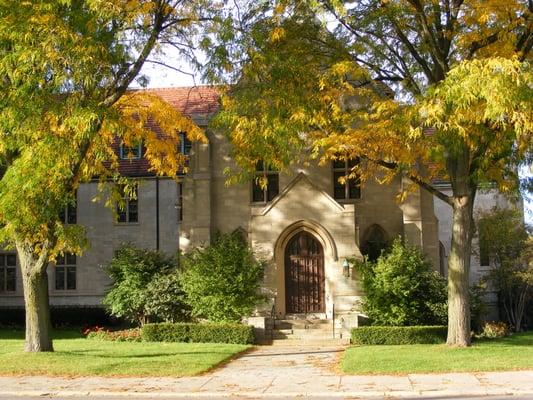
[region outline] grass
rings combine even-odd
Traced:
[[[4,329],[0,331],[0,375],[37,375],[60,376],[157,376],[177,377],[197,375],[211,369],[250,347],[246,345],[191,343],[155,343],[133,342],[112,342],[86,339],[78,332],[71,330],[54,331],[54,353],[23,353],[24,332]]]
[[[392,374],[489,371],[514,370],[533,369],[533,332],[518,333],[504,339],[476,340],[470,348],[454,348],[442,345],[352,346],[346,350],[341,363],[342,369],[347,374]]]

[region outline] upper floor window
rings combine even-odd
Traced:
[[[138,188],[135,184],[132,188],[131,185],[127,191],[124,186],[120,188],[121,191],[122,201],[117,204],[117,222],[122,223],[138,223]]]
[[[182,132],[181,134],[180,132],[180,141],[178,147],[179,145],[179,152],[184,155],[189,155],[191,151],[192,147],[192,142],[188,139],[186,134]]]
[[[77,222],[77,200],[73,200],[75,201],[72,203],[67,204],[59,213],[59,220],[64,224],[76,224]]]
[[[274,197],[278,195],[279,191],[279,173],[270,167],[265,165],[262,161],[259,161],[256,166],[256,170],[252,188],[252,202],[268,202],[274,199]],[[266,187],[262,187],[263,182],[267,183]]]
[[[69,253],[62,255],[58,255],[56,259],[55,274],[55,290],[76,290],[76,255]]]
[[[352,168],[358,164],[358,159],[347,159],[345,160],[337,160],[333,161],[333,189],[334,199],[340,200],[357,199],[361,198],[361,189],[359,177],[349,177],[352,172]]]
[[[4,253],[0,255],[0,292],[16,292],[16,255],[12,253]]]
[[[140,159],[142,156],[142,144],[140,141],[130,146],[126,146],[126,145],[122,143],[119,148],[119,155],[120,159]]]

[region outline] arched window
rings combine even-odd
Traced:
[[[388,244],[387,235],[383,228],[375,223],[367,229],[364,235],[361,247],[361,251],[363,255],[367,256],[370,261],[375,261],[381,254],[382,250],[386,248]]]
[[[446,251],[445,247],[442,242],[439,242],[439,270],[440,274],[444,277],[446,274]]]

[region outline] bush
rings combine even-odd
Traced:
[[[362,302],[362,310],[369,318],[372,325],[385,326],[407,326],[440,325],[447,324],[447,299],[446,280],[432,269],[431,263],[425,259],[418,248],[403,245],[399,239],[393,242],[390,252],[381,254],[376,263],[367,261],[358,264],[355,268],[360,271],[365,296]]]
[[[254,338],[253,327],[240,324],[222,323],[204,323],[200,324],[188,323],[159,323],[157,324],[146,324],[142,327],[141,336],[144,341],[161,342],[179,342],[202,343],[221,343],[244,344],[250,344],[254,342]]]
[[[112,315],[140,325],[152,321],[182,321],[188,318],[188,307],[184,301],[184,295],[181,289],[177,275],[175,260],[166,256],[160,252],[136,248],[130,245],[126,245],[118,250],[116,255],[106,269],[113,282],[113,286],[103,299],[103,303]]]
[[[181,275],[181,283],[194,317],[204,318],[214,322],[239,322],[243,316],[249,315],[263,298],[259,293],[260,285],[263,276],[264,264],[255,260],[251,250],[238,232],[230,234],[219,234],[215,239],[212,245],[204,249],[197,249],[184,256],[183,261],[184,270]]]
[[[351,339],[353,344],[366,345],[391,345],[414,344],[437,344],[446,342],[447,330],[447,326],[369,326],[351,329]]]
[[[502,338],[507,336],[510,334],[510,330],[509,326],[504,322],[499,322],[489,321],[484,324],[481,332],[479,336],[481,338],[489,338],[487,339]]]
[[[96,329],[89,332],[86,335],[88,339],[99,340],[113,341],[122,342],[139,342],[143,339],[141,337],[141,332],[139,328],[129,329],[125,330],[111,331],[100,328],[101,329]]]

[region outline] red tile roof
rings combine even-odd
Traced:
[[[219,93],[217,88],[208,86],[197,86],[193,87],[180,87],[147,89],[139,89],[146,90],[159,96],[178,110],[184,114],[191,117],[199,115],[209,115],[217,112],[219,108]],[[149,171],[150,166],[144,156],[139,159],[131,159],[119,160],[119,170],[122,175],[131,177],[152,176],[155,174]],[[120,144],[118,139],[113,146],[118,155],[119,149]],[[160,130],[156,127],[154,127],[156,131]],[[145,150],[143,147],[142,153],[143,155]]]
[[[196,114],[209,114],[217,112],[219,108],[219,93],[217,87],[207,86],[197,86],[193,87],[182,87],[162,88],[146,89],[151,93],[156,94],[169,103],[185,115],[192,116]]]

